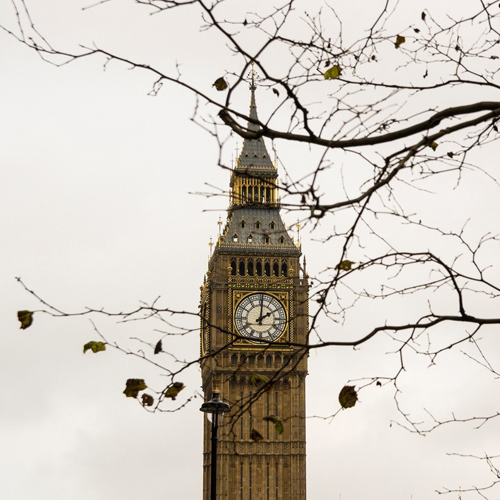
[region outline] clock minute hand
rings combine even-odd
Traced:
[[[264,298],[262,294],[261,293],[260,306],[260,314],[259,319],[258,317],[256,321],[260,326],[262,324],[263,314],[263,298]]]

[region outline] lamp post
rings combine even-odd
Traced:
[[[217,458],[217,436],[219,420],[219,416],[230,411],[230,406],[226,403],[220,400],[220,392],[217,390],[213,390],[212,399],[209,401],[202,404],[200,411],[211,414],[212,416],[212,434],[211,439],[212,443],[211,450],[211,461],[210,500],[216,500],[216,480]]]

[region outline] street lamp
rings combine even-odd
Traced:
[[[200,411],[211,414],[212,416],[212,434],[211,439],[212,443],[211,452],[211,479],[210,483],[211,489],[210,500],[216,500],[216,480],[217,458],[217,436],[219,420],[219,416],[230,411],[230,406],[226,403],[220,400],[220,392],[217,390],[213,390],[212,399],[209,401],[202,404]]]

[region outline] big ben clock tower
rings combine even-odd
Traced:
[[[300,241],[294,242],[281,219],[277,167],[270,158],[263,139],[245,140],[230,179],[230,199],[227,220],[215,246],[201,291],[200,310],[201,318],[201,368],[205,398],[210,399],[214,390],[220,391],[221,398],[232,406],[219,429],[219,442],[217,458],[217,499],[238,500],[306,500],[305,382],[307,367],[308,301],[308,282],[305,266],[300,263]],[[203,500],[210,500],[211,426],[205,416]],[[254,81],[251,85],[250,119],[257,120]],[[258,126],[249,121],[248,129],[258,130]]]

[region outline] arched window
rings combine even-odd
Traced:
[[[253,244],[253,236],[250,234],[247,239],[247,242],[251,244],[252,242]]]
[[[248,358],[248,362],[250,365],[254,365],[255,363],[255,355],[250,355]]]
[[[272,365],[272,357],[271,355],[267,355],[266,360],[266,365],[267,367],[271,367]]]
[[[262,276],[262,262],[259,258],[259,260],[257,260],[256,267],[257,276]]]
[[[265,274],[266,276],[270,276],[271,274],[271,267],[269,262],[265,262]]]
[[[256,221],[255,226],[256,229],[260,229],[260,221]]]
[[[282,274],[283,276],[287,276],[288,272],[287,264],[284,261],[282,264]]]
[[[275,223],[273,220],[270,224],[270,229],[273,230],[275,229]]]
[[[231,259],[231,275],[233,275],[233,276],[237,274],[236,264],[236,260],[235,259]]]
[[[247,194],[247,190],[246,186],[243,186],[242,189],[242,201],[246,201]]]
[[[232,354],[231,359],[231,364],[233,365],[237,364],[238,359],[236,354]]]
[[[234,243],[238,242],[238,236],[239,235],[235,234],[233,236],[233,242],[236,242]]]
[[[270,239],[268,235],[265,235],[264,238],[264,242],[265,244],[269,244],[270,243]]]
[[[265,201],[265,189],[266,188],[262,187],[260,189],[260,199],[261,203],[264,203]]]
[[[275,276],[279,276],[279,264],[276,260],[273,264],[273,275]]]
[[[253,199],[253,188],[254,187],[250,186],[248,188],[248,201],[250,201],[250,203]]]
[[[280,365],[281,363],[281,356],[280,354],[276,354],[275,360],[276,364],[276,365]]]
[[[239,275],[244,276],[245,274],[245,263],[243,259],[242,258],[239,262]]]
[[[243,219],[240,224],[241,228],[245,228],[245,222]]]
[[[247,264],[247,271],[249,276],[253,276],[254,274],[254,267],[253,260],[249,260]]]
[[[271,199],[271,191],[269,187],[267,188],[266,189],[266,202],[269,203],[270,203]]]
[[[279,242],[280,240],[280,244],[284,244],[284,236],[281,236]]]

